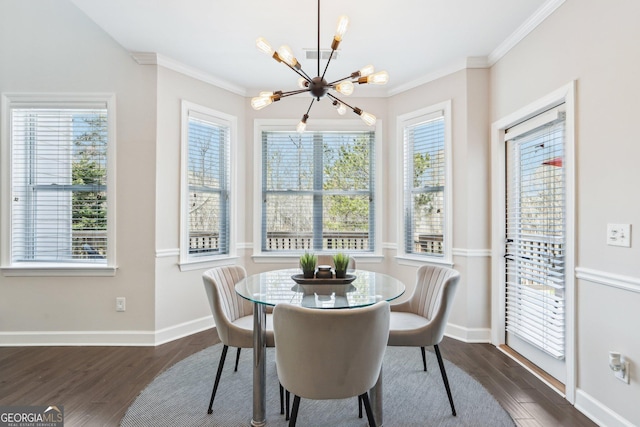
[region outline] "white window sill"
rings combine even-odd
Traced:
[[[186,271],[190,271],[199,270],[222,266],[227,265],[234,265],[238,259],[238,256],[226,256],[224,257],[210,258],[194,260],[185,261],[179,263],[179,267],[181,272]]]
[[[36,264],[21,266],[8,266],[0,268],[3,276],[18,277],[30,277],[28,276],[39,277],[81,277],[85,276],[98,277],[111,277],[116,276],[117,266],[90,265],[90,266],[71,264],[59,264]]]
[[[432,264],[443,265],[451,268],[455,265],[452,260],[441,257],[421,256],[407,254],[394,257],[399,265],[415,266],[419,266],[425,264]]]

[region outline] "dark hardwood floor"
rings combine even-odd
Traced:
[[[139,393],[157,375],[178,361],[219,341],[216,332],[209,330],[156,347],[0,347],[0,406],[39,405],[64,405],[65,426],[117,426],[129,406]],[[597,426],[559,395],[502,352],[488,344],[466,344],[446,337],[440,346],[443,356],[473,376],[494,396],[513,418],[518,426],[528,427],[541,426]],[[210,373],[204,373],[212,382],[215,372],[213,368]],[[207,397],[203,395],[202,409],[206,411]]]

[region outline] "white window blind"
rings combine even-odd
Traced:
[[[506,330],[558,359],[564,359],[565,337],[565,268],[564,264],[566,240],[565,231],[565,177],[563,161],[564,157],[564,116],[558,108],[532,119],[534,126],[529,122],[507,131],[507,174],[506,275]]]
[[[263,164],[262,193],[262,251],[292,251],[309,250],[320,251],[343,250],[369,252],[374,251],[374,149],[375,133],[370,131],[336,132],[308,132],[300,134],[296,132],[262,131],[262,160]]]
[[[206,256],[229,254],[229,199],[230,183],[229,168],[230,126],[213,117],[191,110],[188,114],[188,195],[187,199],[188,231],[188,256],[192,258]]]
[[[409,254],[419,254],[436,257],[444,257],[444,248],[446,243],[445,228],[446,209],[445,196],[445,155],[445,119],[442,112],[438,112],[418,122],[404,127],[404,176],[405,252]]]
[[[107,186],[107,145],[108,141],[107,110],[106,105],[93,108],[10,108],[12,154],[11,163],[12,190],[11,221],[11,263],[44,262],[48,263],[63,262],[105,264],[108,249],[107,228],[108,191]]]

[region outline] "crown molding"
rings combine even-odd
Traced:
[[[489,66],[493,65],[504,56],[530,33],[540,24],[545,20],[566,1],[564,0],[549,0],[544,4],[526,21],[513,33],[497,47],[494,51],[489,54],[488,59]]]
[[[152,52],[131,52],[130,54],[135,61],[141,65],[156,65],[164,67],[171,70],[226,90],[241,96],[246,96],[247,92],[244,88],[214,76],[199,69],[184,64],[178,61],[166,56]]]
[[[447,76],[459,71],[467,69],[476,69],[489,68],[490,65],[487,57],[468,57],[464,59],[453,63],[446,67],[440,69],[434,72],[417,79],[391,89],[388,91],[387,96],[392,96],[431,82]]]

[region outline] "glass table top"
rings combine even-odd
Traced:
[[[348,274],[357,276],[350,284],[333,284],[329,281],[323,282],[319,279],[309,280],[310,284],[298,284],[291,277],[301,273],[300,269],[295,268],[264,272],[249,276],[237,283],[235,289],[240,296],[252,302],[273,306],[283,302],[313,308],[329,308],[333,309],[362,307],[384,300],[390,301],[399,297],[405,292],[405,286],[401,281],[385,274],[363,270],[349,270]]]

